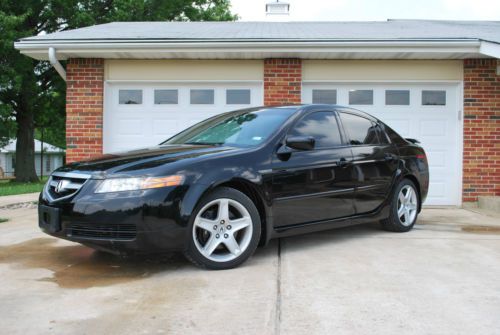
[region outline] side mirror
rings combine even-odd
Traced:
[[[315,140],[313,137],[307,136],[291,136],[286,139],[286,146],[293,149],[300,150],[313,150],[315,145]]]

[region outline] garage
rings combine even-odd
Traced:
[[[195,83],[150,83],[108,84],[107,89],[107,109],[104,115],[103,125],[104,139],[103,148],[105,153],[148,147],[156,145],[190,126],[211,116],[224,112],[263,104],[262,97],[262,85],[258,83],[230,82],[214,82],[210,83],[202,82]]]
[[[418,139],[426,151],[430,168],[430,187],[426,205],[456,205],[460,204],[461,157],[460,153],[461,129],[460,113],[458,105],[459,84],[416,83],[356,83],[303,83],[303,103],[334,103],[359,109],[369,113],[381,119],[404,137]]]
[[[261,105],[271,106],[306,103],[333,103],[350,106],[368,112],[386,122],[405,137],[418,139],[427,152],[430,168],[430,192],[425,205],[459,206],[466,202],[477,202],[480,197],[500,197],[500,157],[498,149],[499,132],[500,36],[497,22],[402,20],[389,20],[385,22],[150,22],[146,25],[140,22],[119,22],[24,38],[14,44],[22,53],[39,60],[50,60],[67,84],[66,124],[67,162],[87,160],[105,153],[128,150],[158,144],[170,136],[200,120],[225,111]]]

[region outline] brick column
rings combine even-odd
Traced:
[[[496,74],[497,66],[500,62],[495,59],[465,59],[464,64],[464,147],[463,170],[463,202],[477,201],[478,196],[500,196],[500,76]]]
[[[67,145],[66,158],[67,163],[76,161],[85,160],[98,156],[102,154],[102,147],[103,99],[104,59],[90,59],[69,59],[67,63],[66,121],[66,141]]]
[[[300,59],[274,58],[270,59],[265,59],[264,64],[264,104],[268,106],[288,104],[301,104],[301,98],[302,66]]]

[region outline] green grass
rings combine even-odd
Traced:
[[[40,192],[43,188],[44,184],[47,180],[47,178],[43,178],[43,180],[39,182],[31,183],[22,183],[9,180],[0,181],[0,196],[12,195],[16,195],[20,194]]]
[[[3,223],[8,221],[8,219],[2,218],[0,218],[0,223]]]

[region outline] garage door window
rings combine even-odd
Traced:
[[[365,118],[350,114],[346,113],[341,113],[341,117],[342,123],[349,137],[351,145],[367,145],[378,144],[380,143],[377,132],[378,132],[377,127],[373,122]]]
[[[409,105],[410,103],[410,94],[409,90],[387,90],[386,89],[385,94],[386,105]]]
[[[168,89],[166,90],[155,90],[154,93],[154,104],[178,104],[178,90],[174,89]]]
[[[316,89],[312,90],[312,103],[317,104],[336,104],[337,102],[337,90],[321,89]]]
[[[439,105],[443,106],[446,105],[446,91],[436,90],[426,90],[422,91],[422,105],[429,105],[434,106]]]
[[[349,93],[349,104],[352,105],[372,105],[373,103],[373,90],[350,90]]]
[[[119,90],[119,104],[142,104],[142,90]]]
[[[229,89],[227,90],[226,91],[226,104],[237,105],[241,105],[250,104],[250,98],[251,94],[249,89]]]
[[[214,104],[214,90],[212,89],[192,89],[190,92],[190,103],[193,104]]]

